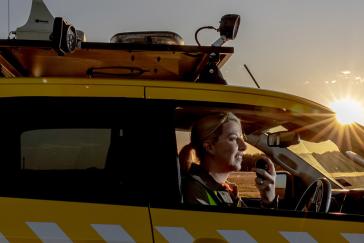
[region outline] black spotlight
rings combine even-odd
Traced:
[[[235,39],[236,36],[239,28],[240,22],[240,16],[235,14],[227,14],[222,17],[220,21],[220,25],[218,31],[220,32],[220,36],[225,36],[228,40],[232,40]]]
[[[61,17],[57,17],[54,19],[53,30],[53,31],[50,38],[52,40],[54,49],[58,52],[59,55],[63,55],[67,53],[73,53],[77,46],[77,35],[75,27],[69,23]]]

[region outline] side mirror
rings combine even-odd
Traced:
[[[268,134],[267,141],[268,146],[271,147],[279,147],[283,148],[298,144],[300,142],[300,138],[298,133],[296,132],[285,131],[283,132],[277,132]]]
[[[287,185],[287,181],[288,177],[286,173],[281,173],[277,172],[276,177],[276,195],[280,195],[279,196],[280,199],[284,199],[286,193]]]
[[[282,202],[282,208],[284,208],[283,201],[290,201],[294,196],[294,191],[293,176],[287,171],[277,171],[276,174],[276,182],[275,189],[276,195],[279,195],[280,202]]]

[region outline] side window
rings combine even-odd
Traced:
[[[111,133],[111,129],[44,129],[40,130],[32,130],[23,132],[20,137],[21,143],[21,168],[27,170],[70,170],[94,168],[97,169],[104,169],[107,157],[108,149],[110,145]]]
[[[225,106],[224,108],[220,103],[215,107],[210,104],[205,104],[205,106],[189,105],[181,106],[176,109],[176,125],[175,130],[177,147],[182,178],[182,189],[191,204],[217,205],[213,203],[224,201],[233,204],[233,200],[239,198],[243,198],[244,203],[248,206],[253,207],[260,207],[261,200],[261,196],[256,184],[256,161],[263,156],[268,157],[264,151],[268,152],[271,151],[257,142],[261,135],[264,135],[266,130],[271,127],[276,125],[275,121],[267,119],[265,111],[252,107],[242,106],[241,108]],[[206,138],[209,143],[203,144],[199,144],[201,150],[196,152],[203,153],[210,149],[208,156],[206,168],[210,171],[201,170],[199,159],[195,150],[190,143],[191,135],[191,128],[197,123],[197,133],[200,139]],[[281,199],[285,199],[286,191],[289,190],[289,197],[293,195],[286,179],[290,177],[289,173],[283,170],[281,166],[275,164],[275,170],[281,174],[282,179],[276,180],[275,192]],[[219,198],[220,193],[222,186],[231,193],[233,199],[223,197]],[[226,123],[227,127],[222,128],[223,123],[220,119],[227,119],[228,115],[230,120]],[[217,138],[215,134],[222,138],[214,147]],[[205,188],[208,193],[201,191],[200,183]],[[217,199],[211,196],[213,192],[217,195]],[[226,163],[221,165],[218,162]],[[274,159],[270,158],[274,164]]]
[[[40,199],[70,201],[138,205],[144,204],[148,201],[147,173],[148,169],[142,171],[136,176],[134,172],[142,167],[147,167],[146,153],[140,153],[146,135],[147,127],[141,117],[145,115],[143,103],[135,100],[85,99],[53,98],[49,99],[18,101],[8,101],[7,105],[11,105],[11,109],[0,109],[0,116],[6,118],[0,121],[1,143],[4,152],[0,155],[2,166],[0,181],[4,186],[0,190],[0,196]],[[19,119],[26,117],[30,119]]]

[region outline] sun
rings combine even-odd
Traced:
[[[344,125],[351,124],[355,122],[358,122],[363,124],[364,120],[364,109],[360,102],[351,98],[343,98],[345,99],[340,99],[335,101],[330,104],[331,109],[336,112],[336,117],[337,121]]]

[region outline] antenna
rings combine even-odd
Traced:
[[[8,7],[7,5],[8,9],[8,17],[7,15],[8,19],[8,33],[10,33],[10,0],[8,0]]]
[[[32,0],[32,3],[29,17],[26,23],[22,26],[16,29],[15,34],[16,39],[33,40],[48,40],[49,42],[49,37],[53,30],[53,26],[54,18],[43,1],[44,0]]]
[[[260,88],[259,84],[258,83],[250,71],[246,64],[244,64],[245,69],[246,69],[250,76],[253,80],[257,87]]]

